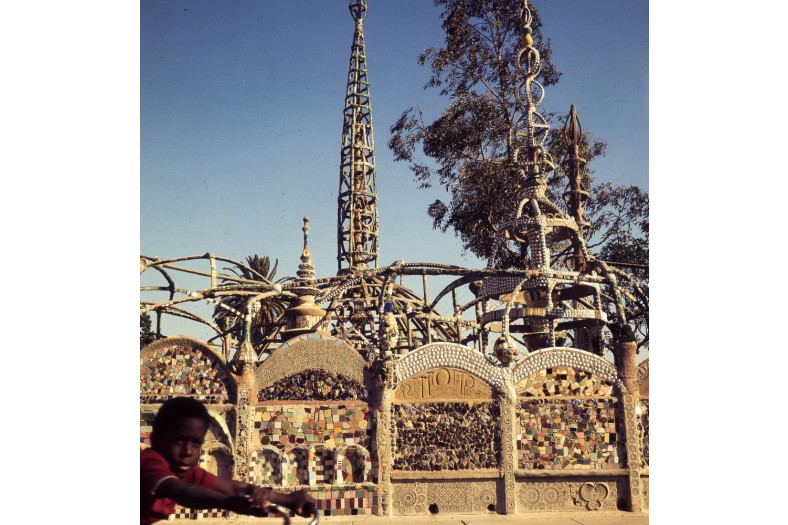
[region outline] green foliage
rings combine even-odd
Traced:
[[[244,285],[250,290],[259,290],[261,285],[270,285],[274,280],[278,266],[278,259],[274,263],[272,268],[269,256],[261,256],[255,255],[245,257],[247,266],[237,265],[232,268],[226,268],[239,278],[237,282]],[[255,347],[274,335],[278,329],[277,321],[281,318],[286,308],[286,304],[277,298],[269,298],[261,301],[259,310],[253,312],[252,323],[252,343]],[[218,325],[224,329],[225,333],[234,333],[236,338],[240,340],[243,328],[243,316],[246,312],[249,295],[234,295],[223,298],[220,303],[233,309],[242,315],[237,314],[220,305],[215,308],[213,316]],[[224,279],[224,283],[236,280]]]
[[[151,330],[152,324],[151,318],[148,313],[140,315],[140,349],[141,349],[155,341],[157,338],[156,334]]]

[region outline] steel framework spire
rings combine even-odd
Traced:
[[[367,11],[366,0],[349,0],[349,10],[355,22],[355,28],[350,61],[344,111],[338,199],[338,268],[340,272],[366,268],[370,265],[378,267],[378,221],[373,132],[369,85],[367,74],[365,47],[362,23]]]

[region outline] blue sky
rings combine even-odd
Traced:
[[[301,249],[301,218],[311,216],[310,243],[319,277],[336,273],[336,199],[339,173],[341,118],[353,27],[346,0],[282,2],[243,1],[229,2],[142,0],[140,15],[140,252],[164,258],[209,252],[239,260],[254,253],[280,259],[279,275],[294,275]],[[583,126],[608,142],[607,156],[594,162],[598,180],[648,186],[648,2],[609,0],[597,2],[545,0],[536,4],[542,11],[545,34],[553,40],[554,61],[563,73],[560,84],[547,89],[543,107],[549,111],[565,111],[575,103]],[[447,101],[422,88],[430,72],[415,61],[421,50],[442,45],[439,10],[426,0],[387,2],[371,0],[364,24],[374,123],[379,201],[381,266],[397,260],[446,262],[478,268],[485,263],[463,253],[458,238],[433,230],[425,211],[428,203],[444,196],[440,189],[420,191],[405,163],[395,163],[387,147],[388,129],[404,109],[418,104],[427,116],[436,115]]]

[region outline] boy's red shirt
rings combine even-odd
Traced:
[[[174,500],[167,498],[156,498],[154,492],[163,479],[170,477],[178,477],[171,469],[166,459],[161,454],[150,448],[141,451],[140,479],[141,483],[141,502],[140,525],[148,525],[157,521],[167,519],[174,511],[176,504]],[[190,483],[198,484],[213,489],[218,477],[199,467],[193,467],[181,480]]]

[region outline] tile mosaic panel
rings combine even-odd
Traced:
[[[258,401],[292,400],[319,401],[331,400],[335,401],[354,400],[366,400],[368,395],[364,386],[357,381],[341,374],[325,370],[309,369],[280,380],[269,387],[262,389],[258,395]]]
[[[624,435],[619,443],[616,414],[616,400],[612,398],[600,399],[542,399],[521,400],[517,410],[518,428],[516,437],[519,469],[544,469],[548,470],[573,469],[611,469],[623,466]]]
[[[281,449],[297,445],[313,446],[319,443],[331,448],[355,444],[369,449],[371,412],[364,402],[354,404],[306,405],[271,405],[255,407],[254,428],[258,432],[260,443],[264,446],[270,446]]]
[[[265,449],[258,452],[253,452],[250,462],[250,470],[249,481],[254,484],[269,486],[278,485],[282,485],[281,454],[278,450]]]
[[[334,484],[336,480],[336,453],[335,449],[331,449],[324,447],[317,447],[314,454],[315,468],[315,477],[314,484]]]
[[[308,448],[302,447],[293,448],[288,455],[287,453],[288,468],[282,477],[287,485],[314,485],[316,480],[315,470],[320,466],[311,461],[310,452]]]
[[[611,382],[603,380],[600,376],[587,371],[566,366],[555,366],[537,372],[524,379],[517,384],[516,389],[521,396],[531,397],[568,396],[603,397],[612,395],[613,386]]]
[[[229,401],[233,383],[232,378],[217,358],[201,351],[200,349],[187,346],[173,346],[159,349],[151,355],[150,359],[141,365],[140,384],[140,402],[145,403],[162,402],[169,398],[177,396],[190,396],[211,403],[224,403]]]
[[[348,447],[346,450],[341,462],[342,481],[346,483],[356,483],[370,481],[369,477],[371,470],[371,459],[369,455],[361,452],[357,447]]]
[[[317,507],[322,517],[335,516],[371,515],[377,512],[378,498],[375,487],[363,487],[361,488],[334,488],[326,490],[313,490],[309,493],[315,498]],[[217,510],[195,510],[176,506],[176,513],[169,519],[195,519],[229,517],[229,512]],[[272,514],[268,514],[275,519],[272,523],[281,523],[281,518]],[[298,521],[301,518],[293,518]]]
[[[151,446],[150,438],[156,413],[149,410],[141,410],[140,415],[140,445],[146,448]]]
[[[191,509],[177,505],[176,505],[174,513],[170,517],[168,521],[173,520],[178,520],[187,519],[194,520],[220,518],[229,518],[231,512],[219,509]]]
[[[335,516],[368,515],[374,514],[377,510],[378,504],[378,497],[376,487],[363,487],[361,488],[317,490],[312,489],[311,494],[316,499],[316,505],[322,516]]]
[[[487,402],[477,403],[447,402],[422,404],[393,404],[392,409],[392,446],[393,468],[397,470],[445,470],[497,468],[500,448],[499,408],[496,403]]]

